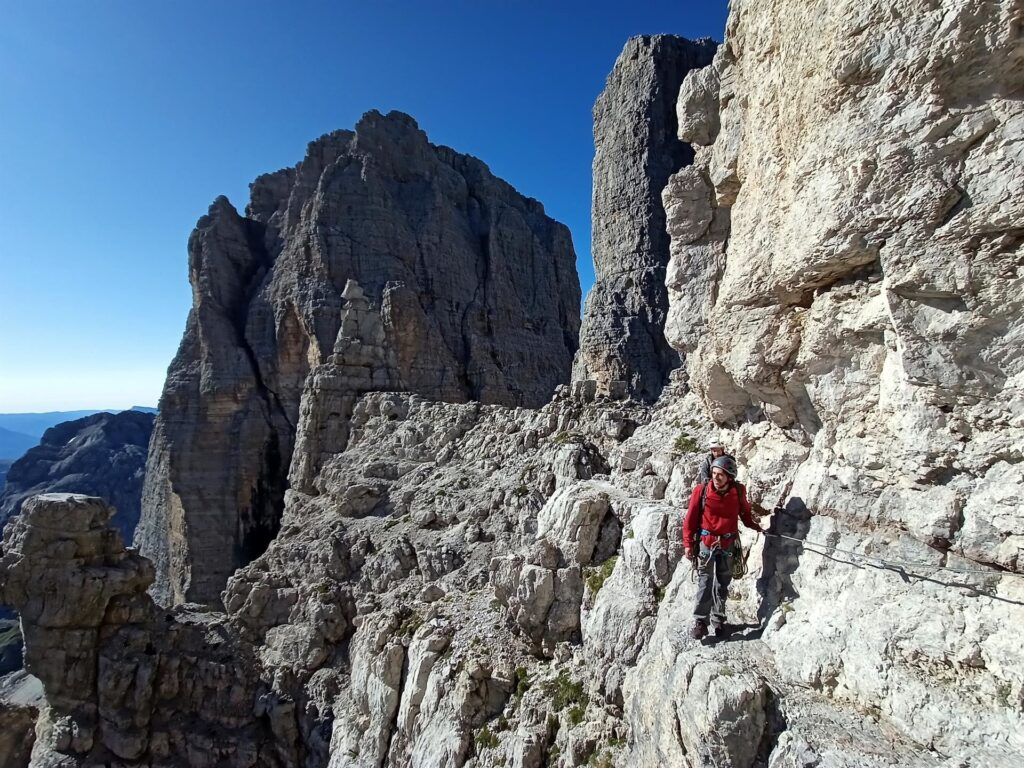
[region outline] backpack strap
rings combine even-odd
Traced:
[[[702,488],[699,502],[700,530],[705,530],[703,524],[703,516],[708,489],[711,484],[711,480],[709,480],[702,485]],[[734,480],[731,483],[736,487],[738,496],[742,495],[745,499],[746,490],[744,485]]]
[[[710,479],[702,485],[702,488],[699,503],[699,523],[697,536],[698,540],[700,539],[702,530],[704,530],[703,521],[703,516],[705,507],[705,503],[708,491],[708,487],[710,484]]]

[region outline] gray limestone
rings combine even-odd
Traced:
[[[194,283],[202,289],[184,349],[199,350],[244,315],[252,355],[174,367],[165,397],[182,396],[153,451],[167,463],[186,433],[212,447],[168,476],[166,531],[200,530],[209,541],[170,536],[151,552],[180,570],[183,600],[190,581],[233,566],[231,544],[260,520],[246,515],[262,469],[246,475],[236,507],[224,496],[204,496],[239,526],[217,533],[176,492],[212,488],[257,456],[246,439],[270,440],[282,418],[295,445],[275,536],[225,580],[222,613],[192,603],[161,611],[145,593],[154,569],[120,542],[105,504],[80,497],[37,497],[6,531],[0,569],[1,596],[22,610],[28,663],[47,691],[33,746],[35,765],[441,768],[636,766],[1014,768],[1024,762],[1024,574],[1021,557],[1021,401],[1020,288],[1022,18],[1018,2],[742,0],[733,4],[724,47],[681,87],[677,128],[696,156],[660,188],[671,242],[665,334],[685,362],[652,405],[643,403],[641,367],[593,368],[533,399],[498,396],[502,383],[447,343],[444,307],[422,304],[422,284],[391,274],[384,254],[359,273],[330,269],[336,231],[310,217],[319,205],[358,206],[347,172],[364,179],[377,239],[405,231],[381,209],[423,199],[399,196],[379,166],[456,156],[415,139],[400,118],[319,141],[300,167],[258,181],[247,219],[221,207],[194,235]],[[749,571],[729,588],[730,640],[695,641],[688,634],[697,584],[680,547],[680,517],[705,446],[712,437],[730,446],[766,537],[742,531]],[[271,320],[310,344],[273,346],[252,330]],[[621,231],[645,232],[648,207],[625,207]],[[359,153],[370,135],[402,145],[403,152]],[[608,358],[634,361],[624,337],[609,333]],[[269,261],[246,261],[255,231]],[[312,297],[281,314],[276,297]],[[265,404],[263,427],[244,414]],[[489,397],[464,388],[488,380]],[[650,128],[640,111],[635,136]]]
[[[114,414],[104,412],[56,425],[45,432],[38,446],[30,450],[10,467],[6,486],[0,494],[0,528],[19,511],[24,500],[36,494],[69,492],[101,496],[119,510],[115,523],[126,540],[130,540],[139,521],[146,456],[154,419],[152,414],[130,410]]]
[[[188,245],[194,301],[181,347],[169,371],[151,449],[138,546],[158,567],[153,594],[165,605],[189,600],[215,604],[230,573],[262,552],[277,532],[288,482],[307,490],[323,451],[338,450],[346,437],[345,418],[353,396],[367,391],[400,390],[444,400],[539,406],[567,379],[577,346],[579,289],[569,230],[546,216],[540,202],[523,197],[476,159],[431,143],[406,114],[369,112],[352,131],[337,131],[311,143],[300,165],[256,179],[244,217],[221,197],[198,223]]]
[[[665,282],[670,247],[660,193],[671,175],[693,160],[692,149],[676,137],[676,98],[687,71],[709,64],[717,46],[710,40],[691,41],[669,35],[631,37],[624,47],[594,108],[594,138],[592,232],[592,251],[596,281],[586,301],[585,316],[573,373],[574,380],[594,379],[603,392],[621,396],[623,386],[630,396],[649,402],[657,398],[680,358],[664,337],[664,325],[669,306]]]

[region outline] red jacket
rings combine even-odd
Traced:
[[[718,536],[737,533],[740,518],[746,527],[759,532],[760,528],[754,521],[751,515],[751,507],[746,495],[744,486],[732,481],[723,493],[718,492],[709,480],[704,506],[703,515],[701,517],[700,502],[704,485],[697,485],[692,492],[683,524],[683,543],[687,548],[699,536],[702,529]]]

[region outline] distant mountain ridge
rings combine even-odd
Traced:
[[[13,460],[19,457],[38,443],[40,437],[0,426],[0,459],[6,459]]]
[[[46,430],[59,424],[80,419],[99,413],[120,413],[122,409],[91,409],[85,410],[20,413],[0,413],[0,461],[7,460],[8,464],[21,457],[29,450],[37,446]],[[137,405],[125,410],[145,413],[156,414],[157,408]],[[2,478],[0,478],[0,491],[4,490]]]
[[[32,495],[51,492],[70,492],[101,496],[109,501],[119,512],[114,521],[127,541],[131,540],[139,515],[141,494],[147,449],[154,418],[153,414],[131,410],[113,414],[101,411],[76,420],[63,422],[48,429],[39,442],[8,468],[6,486],[0,496],[0,526],[19,511],[23,500]]]
[[[155,414],[158,410],[154,407],[136,405],[128,409],[110,408],[40,412],[8,413],[0,413],[0,430],[7,430],[37,438],[42,437],[46,430],[58,424],[83,418],[100,412],[113,413],[118,413],[124,410],[138,411]],[[7,458],[17,458],[17,456],[8,456],[0,450],[0,456]]]

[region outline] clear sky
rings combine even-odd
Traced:
[[[352,126],[364,111],[400,109],[414,116],[431,140],[477,156],[523,193],[541,199],[549,213],[572,229],[584,294],[593,282],[590,242],[591,107],[627,37],[636,34],[666,33],[722,39],[727,0],[544,2],[413,2],[149,0],[35,0],[0,5],[0,413],[155,405],[190,307],[186,246],[191,227],[219,193],[243,209],[254,176],[299,162],[308,141],[333,129]]]

